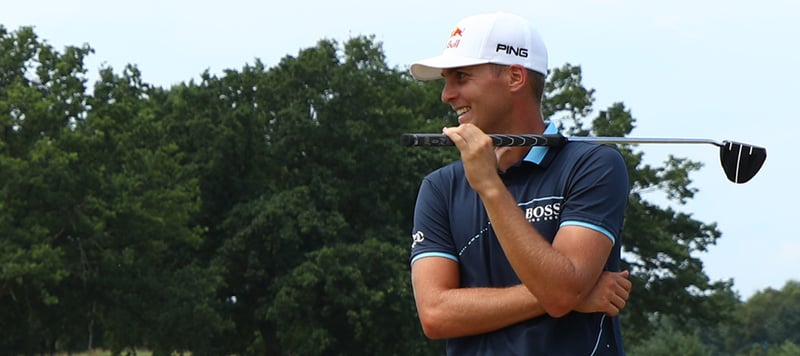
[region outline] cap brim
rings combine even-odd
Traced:
[[[443,78],[441,73],[443,69],[454,68],[475,65],[489,63],[489,60],[483,59],[470,58],[459,56],[449,56],[444,54],[439,56],[421,60],[411,65],[410,72],[415,79],[422,81],[438,79]]]

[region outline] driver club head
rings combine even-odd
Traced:
[[[762,147],[731,141],[724,141],[720,147],[720,157],[722,167],[728,179],[732,182],[739,184],[747,182],[756,175],[762,166],[766,159],[766,149]]]

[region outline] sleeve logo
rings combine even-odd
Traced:
[[[416,247],[416,245],[424,241],[424,235],[422,231],[418,231],[412,235],[412,239],[413,241],[411,247],[412,249]]]

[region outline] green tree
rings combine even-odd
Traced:
[[[738,356],[794,356],[800,354],[800,346],[797,344],[790,341],[786,341],[777,345],[759,344],[758,343],[749,345],[735,354]]]
[[[770,288],[757,292],[737,308],[735,322],[723,328],[724,346],[730,354],[753,355],[772,355],[795,349],[800,345],[800,336],[796,330],[800,330],[800,282],[794,281],[789,281],[779,290]]]
[[[93,51],[88,47],[67,47],[62,54],[38,39],[29,27],[10,34],[0,27],[1,64],[0,107],[2,125],[0,191],[0,318],[0,348],[11,353],[28,354],[83,349],[104,345],[117,352],[129,347],[146,346],[159,353],[185,349],[202,341],[202,337],[216,331],[220,326],[212,301],[220,280],[197,261],[194,252],[202,242],[202,230],[188,223],[198,204],[196,181],[181,164],[181,154],[160,125],[153,109],[157,93],[144,83],[135,67],[127,67],[122,76],[114,75],[110,68],[104,69],[92,95],[86,94],[83,58]]]
[[[88,216],[99,217],[100,229],[96,229],[93,253],[89,253],[95,267],[97,291],[106,341],[113,351],[145,345],[158,353],[189,349],[196,346],[225,326],[216,312],[216,291],[221,280],[196,254],[203,242],[202,227],[189,224],[199,205],[197,180],[183,164],[183,154],[169,135],[155,109],[157,103],[163,100],[164,93],[142,81],[140,72],[133,66],[127,66],[121,75],[115,75],[110,68],[102,70],[90,102],[92,109],[78,131],[84,134],[85,158],[95,168],[90,199],[93,203],[86,208]]]
[[[78,259],[72,259],[79,252],[77,234],[80,229],[80,202],[83,189],[79,180],[85,170],[81,167],[79,153],[68,147],[75,126],[84,117],[86,101],[83,57],[92,51],[87,47],[67,47],[63,55],[38,39],[30,27],[9,33],[0,25],[0,129],[0,259],[0,348],[22,353],[53,351],[59,343],[74,344],[80,340],[70,329],[69,318],[86,326],[85,309],[74,308],[70,302],[79,299],[67,285],[80,284]]]
[[[371,237],[399,247],[410,244],[410,217],[420,176],[453,156],[441,151],[409,151],[399,145],[400,133],[429,126],[440,127],[444,121],[430,118],[442,117],[444,112],[427,85],[416,83],[403,73],[387,67],[380,47],[367,37],[350,39],[341,48],[336,41],[321,40],[316,47],[303,50],[295,57],[287,56],[276,67],[267,69],[258,61],[237,71],[229,70],[220,78],[205,73],[198,84],[192,82],[174,87],[160,110],[168,128],[198,178],[202,200],[201,212],[194,217],[197,224],[208,227],[204,250],[216,270],[224,274],[225,287],[218,291],[218,298],[231,301],[223,309],[236,328],[218,338],[228,351],[276,354],[295,353],[297,345],[290,342],[311,333],[339,335],[336,345],[351,345],[366,339],[383,340],[381,329],[367,328],[357,334],[341,334],[338,325],[327,323],[308,324],[300,318],[277,319],[269,315],[286,315],[292,311],[286,304],[275,304],[279,292],[301,275],[294,271],[308,260],[311,253],[326,247],[336,254],[362,248],[366,252],[380,245],[362,243]],[[404,258],[376,265],[376,275],[393,275],[408,281],[408,270],[396,267],[408,261]],[[342,265],[323,266],[324,270],[355,270],[358,261],[347,259],[325,259]],[[329,307],[337,316],[355,312],[351,304],[341,303]],[[405,327],[394,333],[420,335],[417,323],[394,323]],[[404,306],[395,309],[413,312],[413,298],[406,298]],[[393,292],[407,295],[410,284]],[[365,284],[365,288],[383,289],[383,285]],[[329,302],[326,298],[314,299],[318,306]],[[298,335],[287,335],[285,330],[294,330]]]
[[[413,303],[409,303],[413,296],[408,286],[408,266],[406,262],[407,250],[393,243],[382,241],[376,236],[362,243],[325,247],[309,254],[307,261],[298,266],[287,276],[267,314],[268,318],[274,321],[278,328],[277,336],[286,349],[298,354],[397,355],[424,354],[428,345],[419,329],[408,326],[418,323]]]
[[[626,354],[633,356],[641,355],[644,356],[669,356],[673,355],[692,356],[701,356],[718,354],[712,346],[705,343],[699,335],[698,330],[693,328],[688,328],[684,325],[677,324],[672,318],[666,317],[657,317],[657,327],[653,334],[646,338],[642,342],[630,346],[626,348]]]

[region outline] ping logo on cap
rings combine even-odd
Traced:
[[[528,58],[528,49],[524,48],[516,48],[510,45],[499,43],[498,42],[495,52],[504,52],[507,54],[512,54],[519,57]]]
[[[463,36],[463,29],[457,27],[451,32],[450,37],[446,45],[446,48],[457,48],[461,41],[461,37]]]

